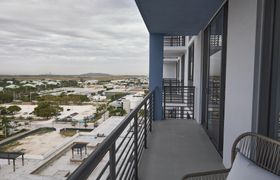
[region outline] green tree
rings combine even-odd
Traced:
[[[107,109],[107,105],[106,104],[102,104],[98,106],[96,110],[95,117],[94,116],[95,120],[96,120],[100,119],[103,113],[104,114],[105,113]]]
[[[116,108],[112,106],[109,106],[107,110],[109,111],[109,115],[110,117],[113,116],[123,116],[127,114],[127,113],[124,109],[120,108]]]
[[[98,112],[96,113],[101,113],[105,111],[106,109],[106,104],[102,104],[98,106],[96,110]]]
[[[1,116],[0,121],[1,119],[1,125],[0,123],[1,127],[1,128],[5,137],[8,137],[10,133],[10,128],[12,127],[11,125],[11,121],[8,117],[4,116]]]
[[[6,107],[0,107],[0,115],[7,115],[8,113],[8,111]]]
[[[19,106],[13,105],[11,107],[10,105],[7,109],[10,114],[13,114],[22,110],[21,109]]]
[[[34,114],[40,117],[44,117],[48,119],[53,116],[59,115],[57,114],[62,111],[63,111],[63,108],[56,104],[54,104],[50,102],[40,102],[36,108],[34,110]]]
[[[13,101],[13,93],[12,92],[8,92],[4,91],[6,92],[0,92],[0,103],[9,103]]]
[[[88,127],[87,120],[88,119],[84,118],[84,126],[85,128]]]
[[[121,98],[129,94],[127,93],[118,93],[114,95],[113,94],[110,98],[111,103],[112,102]]]
[[[50,95],[42,96],[37,98],[38,101],[46,101],[55,102],[61,104],[69,104],[70,102],[76,104],[82,103],[83,102],[87,102],[91,100],[85,95],[77,95],[73,94],[67,95],[64,93],[62,93],[58,96],[54,96]]]
[[[60,82],[62,87],[78,87],[78,82],[75,80],[67,80],[69,81],[64,80]]]

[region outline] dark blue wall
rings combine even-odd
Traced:
[[[163,69],[163,35],[159,34],[150,34],[150,40],[149,61],[149,89],[152,90],[156,89],[155,94],[155,120],[162,120],[163,116],[162,103],[162,95]]]

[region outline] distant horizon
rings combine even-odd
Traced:
[[[92,74],[96,76],[98,76],[100,74],[102,76],[148,76],[148,74],[120,74],[106,73],[100,72],[94,73],[90,72],[92,73],[88,73],[72,74],[56,74],[52,73],[40,74],[4,74],[0,73],[0,76],[77,76],[88,75]]]

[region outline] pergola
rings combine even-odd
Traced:
[[[13,170],[15,173],[15,161],[20,155],[22,159],[22,166],[24,166],[24,153],[22,152],[0,152],[0,159],[8,159],[8,163],[10,166],[10,160],[13,160]]]
[[[78,155],[79,153],[82,160],[83,149],[85,149],[85,156],[87,153],[87,144],[89,143],[85,142],[77,142],[72,146],[71,150],[72,148],[72,158],[74,158],[74,153],[76,149]]]

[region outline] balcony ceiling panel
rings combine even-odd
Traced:
[[[224,0],[135,0],[139,10],[150,33],[158,33],[168,35],[194,35],[198,34],[200,30],[204,28],[222,3]]]
[[[184,55],[186,53],[187,49],[186,50],[185,46],[181,47],[164,47],[164,56],[167,57],[180,57]]]

